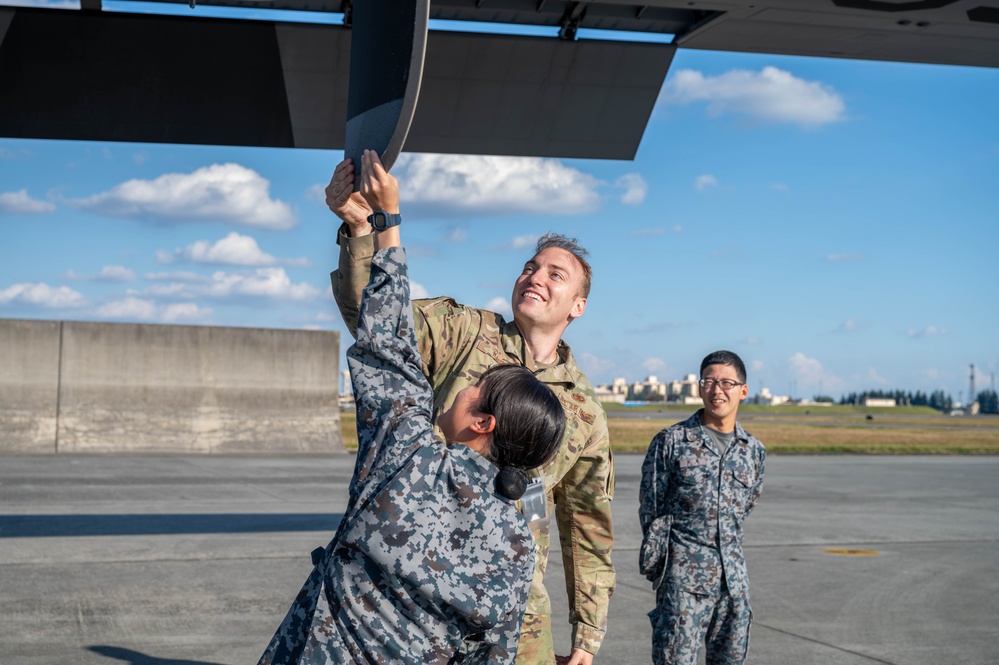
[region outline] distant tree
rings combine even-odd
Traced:
[[[946,412],[951,410],[953,403],[952,398],[942,390],[937,390],[930,394],[928,401],[929,406],[940,411]]]
[[[813,401],[817,403],[834,403],[834,399],[830,396],[822,395],[817,395],[813,397]]]
[[[987,414],[994,414],[999,413],[999,394],[993,390],[986,390],[979,393],[976,400],[979,404],[980,409],[980,413]]]

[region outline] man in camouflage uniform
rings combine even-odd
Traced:
[[[569,657],[558,656],[558,664],[590,665],[605,635],[608,605],[616,580],[611,558],[613,539],[610,502],[613,495],[613,464],[605,414],[587,377],[577,368],[570,349],[560,338],[570,322],[584,313],[591,275],[584,251],[570,239],[550,235],[540,240],[537,254],[528,261],[514,286],[512,302],[515,321],[506,322],[500,314],[464,306],[447,297],[414,301],[418,342],[424,371],[434,389],[434,417],[448,409],[461,389],[475,382],[484,370],[496,364],[513,363],[525,366],[557,394],[567,413],[565,438],[556,458],[542,469],[548,516],[553,513],[558,523],[567,587],[573,647]],[[371,212],[357,194],[351,195],[354,168],[348,163],[339,165],[326,191],[328,205],[344,222],[338,233],[339,268],[331,274],[333,292],[345,322],[353,335],[361,289],[367,282],[373,247],[367,217]],[[543,583],[550,545],[549,523],[544,519],[531,524],[536,544],[536,568],[516,661],[522,665],[556,665],[551,631],[550,600]]]
[[[655,665],[695,665],[701,645],[707,644],[706,665],[735,665],[743,663],[748,651],[751,617],[747,574],[742,549],[743,523],[761,494],[764,476],[765,449],[762,443],[743,429],[736,420],[739,404],[748,394],[745,366],[736,354],[726,351],[711,353],[701,363],[700,392],[704,407],[685,421],[663,430],[652,440],[642,467],[639,514],[644,537],[640,553],[640,569],[652,582],[657,594],[656,608],[650,613],[653,632],[653,661]]]

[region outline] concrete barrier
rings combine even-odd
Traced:
[[[59,363],[61,327],[59,322],[0,319],[0,452],[11,452],[35,454],[55,453],[56,449],[59,374]]]
[[[315,331],[75,322],[0,320],[0,453],[102,453],[106,452],[191,453],[326,452],[343,451],[338,402],[339,333],[332,331]]]

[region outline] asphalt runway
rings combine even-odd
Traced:
[[[0,456],[0,663],[16,665],[239,665],[256,662],[310,569],[309,551],[327,542],[342,511],[354,457],[100,456]],[[756,665],[864,665],[872,663],[946,665],[999,663],[999,457],[770,456],[763,499],[745,527],[754,617],[749,662]],[[637,571],[637,498],[641,455],[618,455],[615,504],[617,591],[612,601],[609,633],[596,663],[649,663],[651,590]],[[559,558],[553,557],[547,583],[556,604],[556,644],[567,651],[569,638]]]

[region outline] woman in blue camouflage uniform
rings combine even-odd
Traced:
[[[565,428],[564,410],[554,394],[523,367],[508,365],[493,368],[460,396],[438,422],[449,443],[437,439],[432,432],[432,391],[421,369],[415,338],[405,254],[398,236],[398,182],[383,169],[376,152],[365,151],[362,162],[361,194],[389,226],[378,232],[371,277],[363,298],[356,342],[347,353],[357,406],[358,454],[346,512],[330,545],[313,553],[314,569],[260,660],[259,665],[377,663],[513,663],[533,572],[535,547],[526,521],[514,507],[528,479],[524,470],[542,465],[556,452]]]

